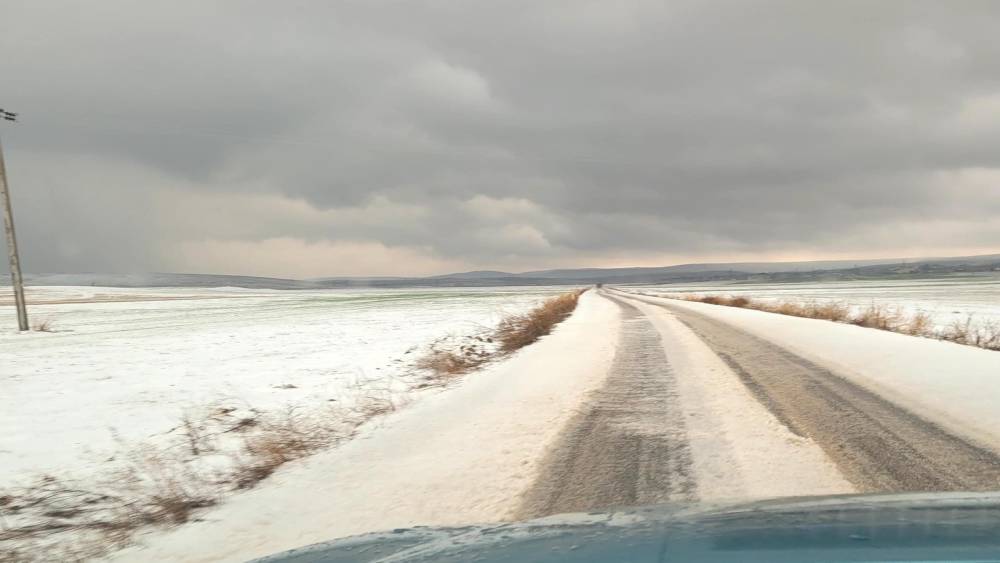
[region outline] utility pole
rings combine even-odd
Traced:
[[[0,204],[3,208],[4,228],[8,252],[12,284],[14,293],[17,312],[19,331],[27,331],[29,328],[23,284],[23,279],[21,271],[16,241],[12,210],[3,156],[2,145],[0,145]],[[17,114],[0,109],[0,118],[15,123]]]

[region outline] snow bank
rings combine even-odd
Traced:
[[[259,488],[237,496],[218,509],[204,514],[203,520],[165,534],[146,536],[147,547],[135,547],[118,554],[117,561],[238,561],[333,538],[370,531],[418,525],[453,525],[505,519],[515,509],[521,493],[532,483],[544,453],[587,393],[601,385],[611,364],[618,337],[619,314],[617,306],[590,291],[582,296],[576,312],[551,334],[502,363],[470,375],[457,388],[423,399],[347,445],[287,466]]]
[[[843,376],[952,431],[1000,452],[1000,353],[952,343],[820,320],[800,318],[751,310],[689,302],[669,300],[671,306],[685,308],[723,321],[786,348]],[[658,298],[643,297],[650,301],[666,301]]]

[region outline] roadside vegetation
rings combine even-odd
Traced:
[[[909,314],[901,309],[885,305],[873,304],[855,311],[847,304],[840,302],[763,301],[741,296],[717,295],[692,295],[686,294],[669,296],[676,299],[732,307],[751,309],[799,317],[827,320],[911,335],[948,341],[995,351],[1000,350],[1000,325],[994,322],[974,323],[971,315],[962,320],[957,320],[945,326],[935,326],[930,316],[923,312]]]
[[[20,485],[0,489],[0,561],[78,561],[98,558],[126,545],[141,528],[180,525],[193,519],[196,510],[217,504],[230,492],[252,488],[284,464],[352,438],[360,426],[375,417],[395,410],[399,404],[391,395],[369,391],[348,408],[334,407],[308,412],[291,408],[279,413],[257,411],[234,400],[187,413],[174,429],[145,443],[120,443],[119,451],[106,460],[95,476],[42,475]]]
[[[487,363],[504,357],[538,340],[571,314],[582,291],[574,291],[548,299],[528,313],[506,317],[495,327],[477,335],[465,335],[459,345],[445,339],[434,343],[412,365],[416,373],[410,379],[394,379],[391,383],[357,380],[345,397],[327,407],[300,408],[290,407],[280,412],[262,411],[235,399],[189,410],[169,432],[138,444],[120,441],[116,452],[103,461],[95,474],[80,476],[53,474],[40,475],[19,485],[0,488],[0,563],[31,561],[78,561],[99,558],[130,544],[139,531],[150,528],[176,526],[196,519],[197,510],[221,503],[231,493],[253,488],[285,464],[354,438],[362,425],[400,409],[410,398],[410,392],[443,385]]]
[[[466,337],[464,343],[457,344],[443,340],[432,345],[429,351],[417,360],[416,367],[426,371],[425,386],[441,386],[485,364],[505,357],[549,334],[557,324],[564,320],[575,310],[580,296],[586,290],[574,290],[548,299],[535,308],[523,314],[507,316],[494,328],[477,335]]]

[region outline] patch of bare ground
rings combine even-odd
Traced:
[[[686,294],[669,296],[675,299],[725,306],[750,309],[793,316],[826,320],[911,335],[948,341],[995,351],[1000,350],[1000,324],[990,321],[974,323],[971,314],[962,321],[956,321],[944,327],[935,327],[930,316],[923,312],[908,314],[900,308],[874,303],[852,313],[850,305],[840,302],[764,301],[743,296],[717,295],[697,295]]]
[[[446,385],[457,378],[490,362],[505,357],[550,333],[556,325],[568,317],[575,310],[580,296],[586,290],[574,290],[548,299],[526,313],[506,316],[493,330],[467,338],[463,344],[448,346],[447,339],[434,343],[428,352],[416,360],[414,366],[427,374],[420,386],[426,387]]]

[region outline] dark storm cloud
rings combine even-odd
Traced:
[[[298,275],[428,272],[463,267],[519,268],[705,257],[929,254],[987,250],[997,241],[1000,191],[1000,9],[993,2],[351,2],[79,3],[7,1],[0,29],[0,104],[22,111],[24,123],[4,131],[27,263],[31,270],[196,270]]]

